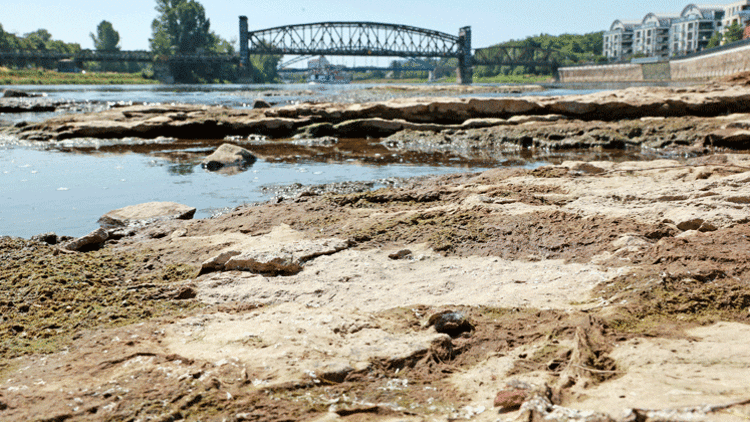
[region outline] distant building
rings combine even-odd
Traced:
[[[633,55],[633,43],[634,29],[642,22],[638,21],[626,21],[616,20],[610,28],[610,30],[604,33],[603,46],[603,55],[611,59],[620,60]]]
[[[723,18],[723,27],[725,28],[735,23],[741,26],[746,26],[749,19],[750,21],[750,0],[743,0],[745,1],[734,2],[725,6],[725,14]]]
[[[725,6],[699,6],[694,4],[690,4],[684,8],[679,18],[673,21],[670,33],[670,56],[676,56],[683,55],[702,50],[707,46],[710,39],[715,32],[721,30],[723,26],[723,19],[725,15]]]
[[[307,61],[308,69],[319,69],[317,70],[325,69],[331,66],[330,62],[323,56],[319,56],[321,57],[313,59]]]
[[[667,57],[670,55],[669,48],[669,34],[672,24],[679,16],[675,15],[658,15],[650,12],[643,20],[641,24],[634,31],[634,54],[640,54],[651,57]]]
[[[640,21],[616,20],[604,34],[603,55],[612,60],[626,60],[634,56],[642,56],[664,58],[683,55],[703,50],[715,32],[723,32],[729,26],[735,23],[745,27],[750,20],[750,0],[745,0],[725,5],[702,5],[688,4],[679,15],[664,15],[649,13]]]

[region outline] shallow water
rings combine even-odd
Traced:
[[[478,167],[453,167],[407,164],[369,165],[354,161],[334,163],[301,160],[293,163],[259,160],[246,171],[230,176],[208,172],[195,163],[178,163],[151,155],[134,153],[126,154],[103,153],[93,154],[66,153],[25,148],[0,149],[0,222],[0,235],[27,237],[51,230],[61,235],[79,236],[97,228],[96,220],[108,211],[130,205],[154,201],[174,201],[199,208],[195,218],[206,218],[223,209],[270,199],[272,193],[264,193],[264,188],[295,183],[318,184],[348,181],[365,181],[396,177],[411,177],[482,169]]]

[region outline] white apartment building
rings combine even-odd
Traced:
[[[670,30],[670,56],[679,56],[702,50],[706,47],[714,32],[722,30],[723,26],[723,19],[725,15],[725,6],[699,6],[691,4],[684,8],[679,18],[673,21]]]
[[[723,19],[723,27],[725,28],[735,23],[743,26],[750,18],[750,0],[743,0],[745,1],[734,2],[724,6],[725,13]]]
[[[603,55],[611,59],[620,60],[633,55],[633,32],[636,27],[640,25],[641,21],[628,21],[616,20],[611,26],[609,31],[605,32],[603,42]]]
[[[634,43],[633,48],[634,54],[642,54],[651,57],[669,57],[669,32],[673,21],[677,19],[678,15],[658,15],[650,12],[643,20],[641,24],[634,31]]]
[[[632,21],[616,20],[604,35],[603,55],[612,60],[624,60],[635,55],[664,58],[683,55],[704,50],[715,31],[723,31],[734,22],[744,27],[750,20],[750,0],[744,0],[725,5],[702,5],[688,4],[679,15],[666,15],[649,13],[640,21]]]

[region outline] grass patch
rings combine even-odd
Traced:
[[[0,68],[0,84],[5,85],[114,85],[137,84],[156,84],[161,83],[157,80],[145,78],[141,73],[90,72],[84,73],[63,73],[52,70],[40,69],[26,69],[14,70],[6,68]]]

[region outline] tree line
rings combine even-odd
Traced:
[[[204,64],[170,62],[169,57],[177,55],[208,54],[222,54],[235,55],[234,41],[225,40],[210,29],[210,21],[206,16],[204,7],[197,0],[156,0],[156,8],[157,16],[151,24],[152,33],[149,42],[150,49],[155,57],[155,63],[145,65],[134,63],[86,63],[85,68],[95,71],[115,71],[124,72],[153,71],[167,65],[176,82],[187,83],[212,83],[238,80],[248,76],[254,83],[269,83],[277,81],[279,77],[276,71],[280,56],[251,56],[249,69],[240,69],[238,64],[228,63]],[[52,39],[52,35],[45,28],[21,36],[6,32],[0,23],[0,51],[34,50],[72,54],[81,51],[80,45]],[[120,51],[120,35],[109,21],[103,20],[90,35],[96,50],[103,51]],[[38,63],[35,65],[50,67],[51,63]]]
[[[603,31],[584,34],[564,34],[555,36],[544,33],[521,40],[513,40],[495,45],[489,48],[498,47],[522,47],[548,49],[558,51],[559,66],[589,62],[606,62],[606,57],[602,56],[603,44]],[[478,77],[492,77],[500,75],[511,76],[548,74],[551,70],[545,67],[523,66],[499,66],[475,66],[474,75]]]

